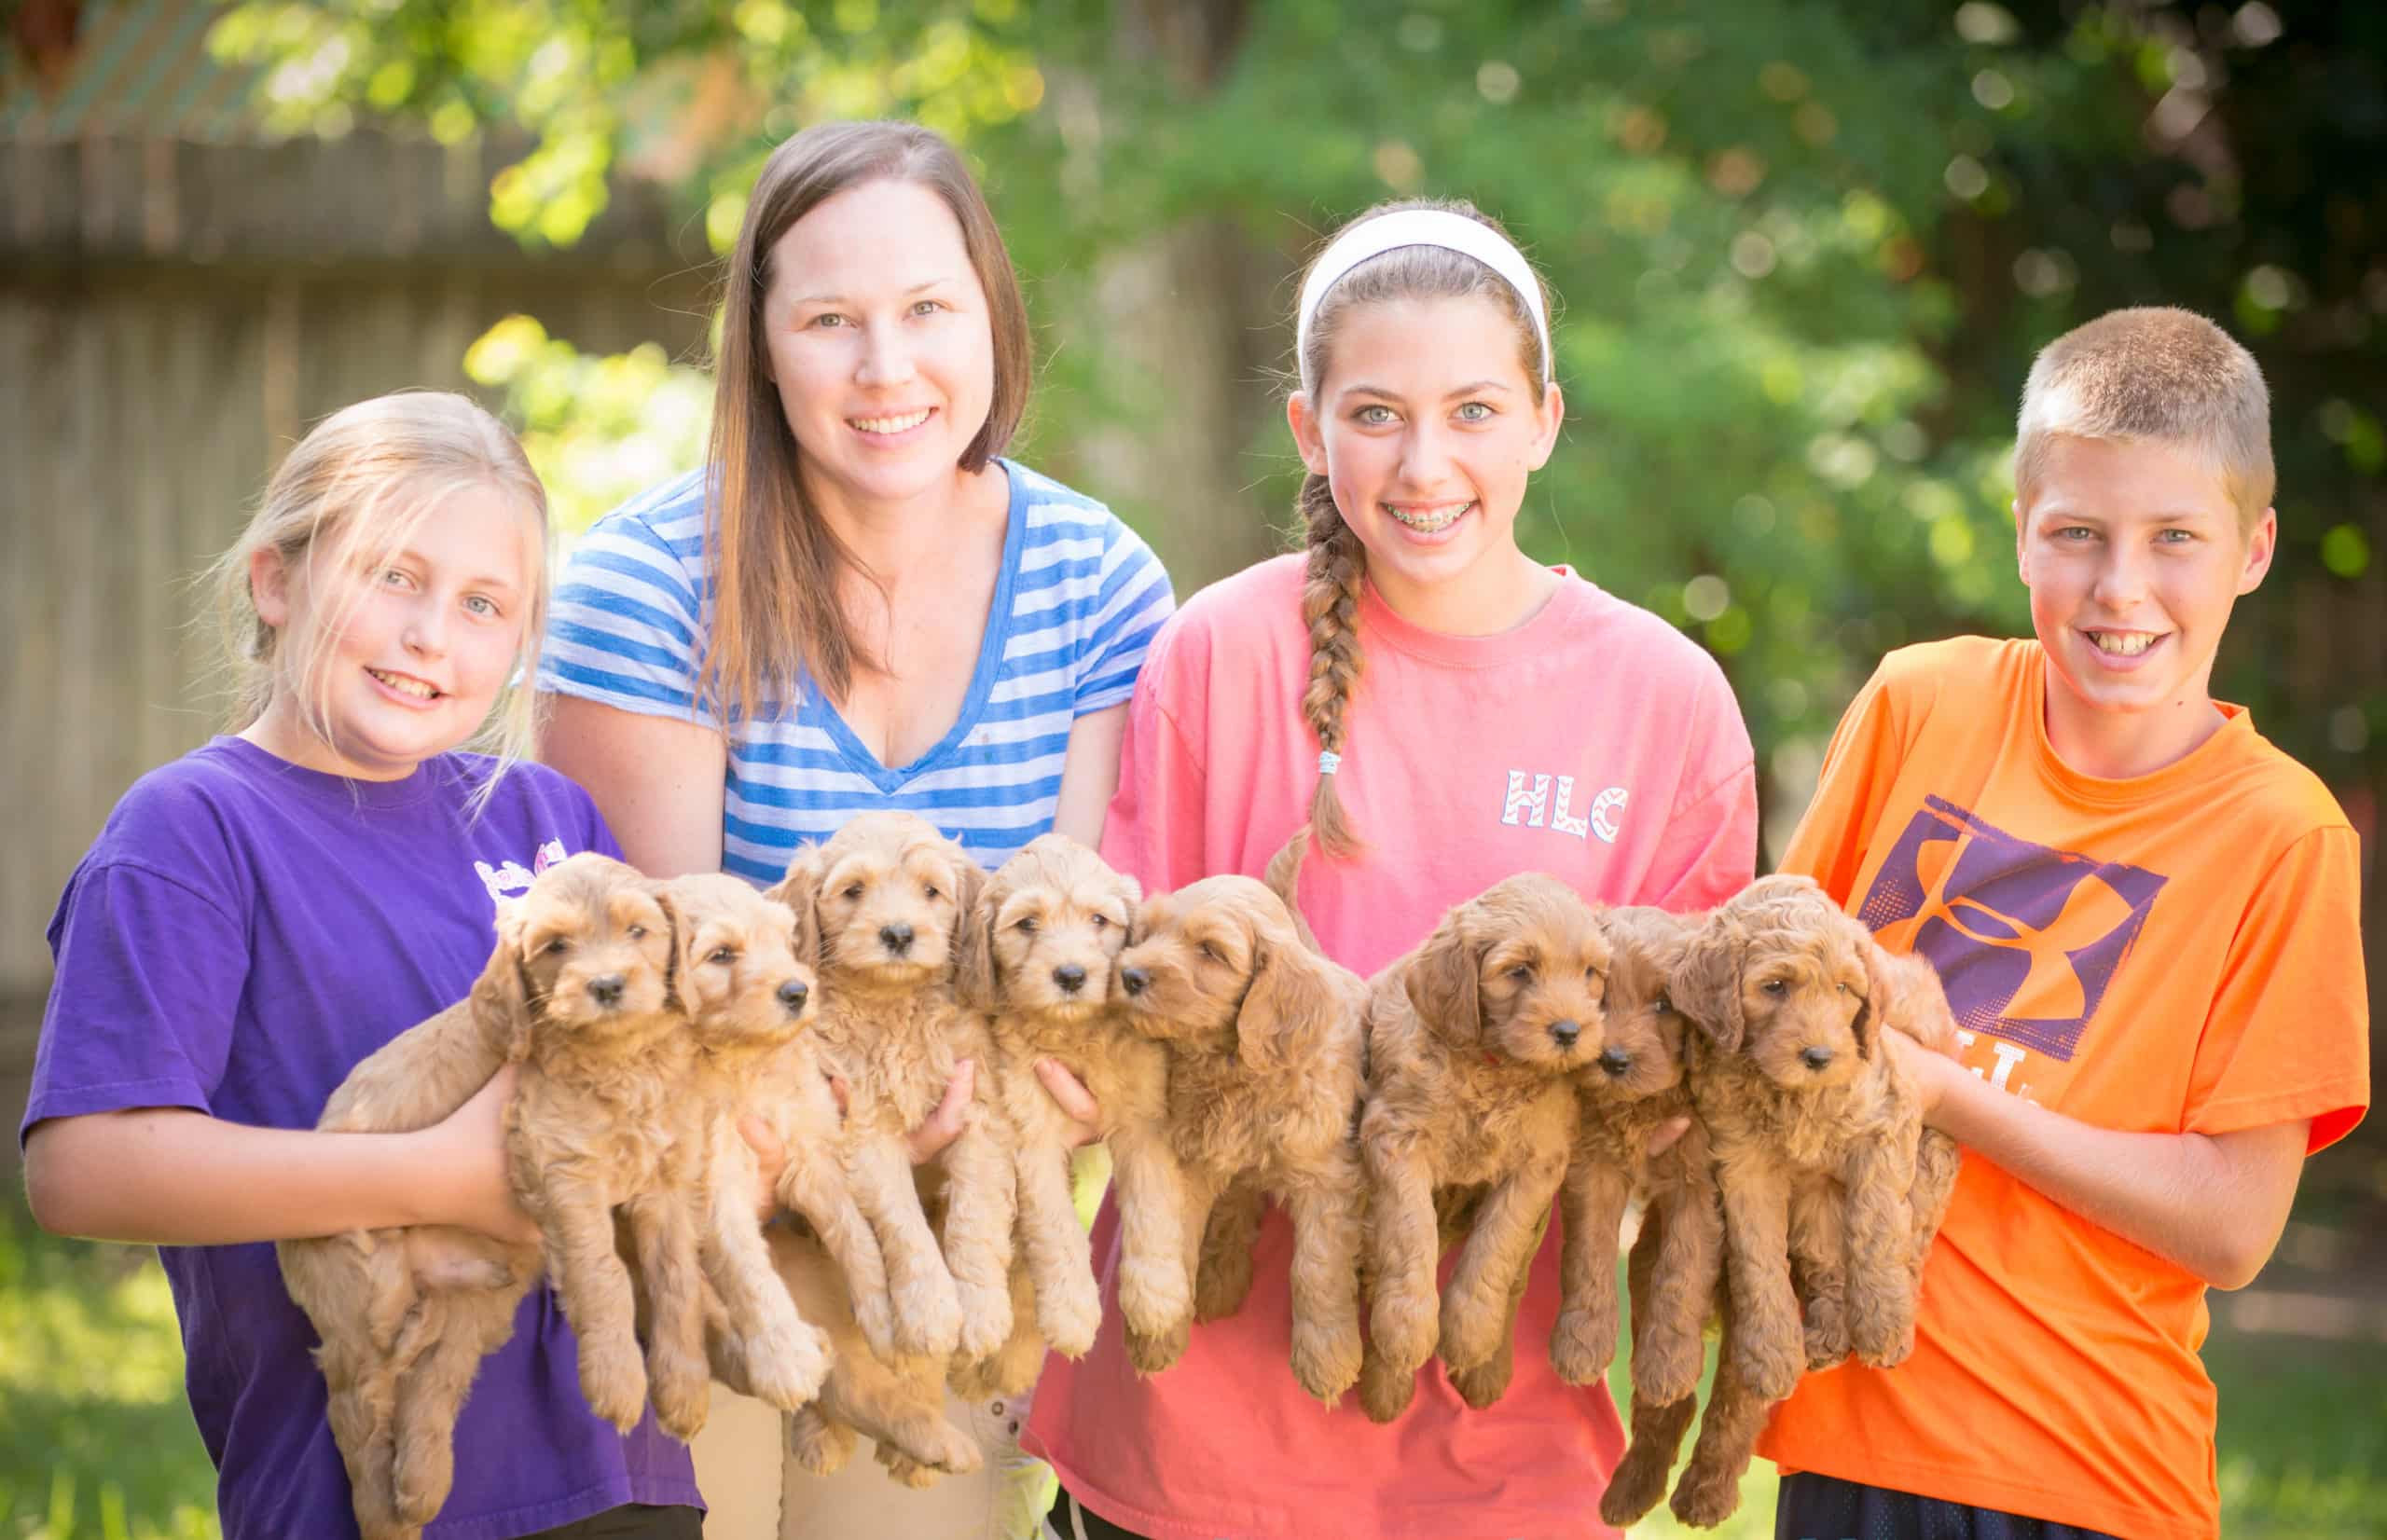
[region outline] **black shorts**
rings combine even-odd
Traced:
[[[1144,1536],[1117,1525],[1081,1506],[1072,1495],[1063,1487],[1046,1520],[1050,1533],[1066,1540],[1147,1540]]]
[[[2114,1540],[2102,1532],[1897,1492],[1812,1473],[1801,1473],[1782,1478],[1776,1508],[1775,1540]]]
[[[567,1524],[541,1531],[521,1540],[702,1540],[703,1510],[684,1505],[660,1506],[633,1504],[622,1506]]]

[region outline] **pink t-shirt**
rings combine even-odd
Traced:
[[[1492,638],[1449,638],[1402,622],[1370,590],[1359,611],[1364,670],[1352,703],[1338,790],[1365,851],[1348,863],[1309,857],[1301,903],[1327,953],[1365,976],[1424,938],[1447,908],[1523,870],[1556,873],[1594,901],[1697,909],[1724,900],[1752,877],[1756,827],[1752,750],[1727,681],[1711,659],[1664,622],[1569,574],[1548,604],[1522,626]],[[1305,1396],[1290,1374],[1288,1222],[1272,1209],[1260,1239],[1253,1293],[1235,1317],[1197,1327],[1180,1363],[1146,1380],[1126,1362],[1116,1307],[1117,1219],[1107,1203],[1093,1235],[1107,1310],[1097,1343],[1082,1361],[1048,1360],[1026,1439],[1091,1511],[1156,1540],[1317,1540],[1332,1535],[1474,1540],[1612,1535],[1594,1509],[1625,1440],[1607,1390],[1566,1387],[1551,1370],[1545,1346],[1557,1306],[1556,1235],[1541,1249],[1520,1318],[1512,1388],[1493,1409],[1470,1411],[1430,1364],[1410,1410],[1388,1427],[1371,1424],[1349,1396],[1331,1413]],[[1220,873],[1256,874],[1304,818],[1317,773],[1318,743],[1298,710],[1310,654],[1298,604],[1303,558],[1289,555],[1203,590],[1161,632],[1137,686],[1103,854],[1155,891]]]

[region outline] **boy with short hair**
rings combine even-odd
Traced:
[[[2175,309],[2115,311],[2056,340],[2036,360],[2023,395],[2016,456],[2017,548],[2036,639],[1955,639],[1891,653],[1845,713],[1783,868],[1813,874],[1891,950],[1923,953],[1938,967],[1962,1033],[1956,1059],[1886,1038],[1921,1087],[1930,1121],[1966,1148],[1958,1188],[1925,1274],[1916,1352],[1892,1372],[1849,1365],[1806,1377],[1759,1445],[1786,1470],[1776,1535],[1842,1537],[2130,1535],[2135,1540],[2198,1540],[2219,1533],[2215,1391],[2201,1364],[2208,1286],[2242,1287],[2267,1260],[2285,1223],[2304,1157],[2347,1134],[2368,1105],[2357,837],[2323,784],[2208,693],[2214,656],[2235,599],[2263,579],[2277,538],[2266,390],[2253,358],[2210,322]]]

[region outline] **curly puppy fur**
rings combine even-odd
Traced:
[[[835,1474],[850,1456],[857,1429],[875,1439],[891,1478],[906,1486],[927,1487],[944,1474],[961,1474],[980,1469],[984,1456],[973,1438],[945,1418],[945,1358],[920,1354],[883,1356],[870,1348],[858,1326],[848,1274],[817,1239],[781,1224],[766,1231],[774,1269],[804,1318],[828,1324],[835,1350],[817,1402],[795,1412],[788,1426],[788,1449],[798,1466],[818,1475]]]
[[[1579,1117],[1570,1074],[1596,1058],[1604,1042],[1603,1004],[1612,951],[1594,911],[1560,880],[1530,873],[1507,879],[1448,912],[1430,936],[1373,981],[1366,1019],[1372,1072],[1359,1138],[1371,1185],[1373,1306],[1363,1409],[1379,1422],[1399,1414],[1414,1394],[1415,1372],[1437,1350],[1454,1375],[1474,1370],[1493,1357],[1511,1331],[1511,1302],[1563,1179]],[[1440,1302],[1434,1288],[1441,1246],[1435,1196],[1442,1189],[1483,1186],[1456,1270]]]
[[[1069,1164],[1077,1127],[1047,1093],[1033,1069],[1039,1059],[1052,1057],[1085,1085],[1100,1110],[1098,1133],[1110,1145],[1129,1232],[1157,1221],[1176,1227],[1181,1208],[1166,1135],[1167,1051],[1129,1028],[1110,1007],[1112,970],[1130,931],[1141,889],[1073,839],[1049,832],[1032,842],[992,874],[964,931],[958,971],[963,998],[986,1012],[996,1052],[993,1083],[1015,1143],[1017,1261],[1032,1287],[1034,1320],[1017,1323],[995,1373],[965,1393],[1015,1395],[1034,1382],[1045,1342],[1070,1358],[1085,1353],[1100,1325],[1100,1302],[1086,1236],[1071,1201]],[[1144,1189],[1156,1179],[1168,1184],[1157,1203]]]
[[[763,1198],[759,1167],[737,1123],[750,1110],[770,1124],[786,1148],[786,1165],[777,1194],[805,1196],[867,1237],[835,1160],[836,1113],[809,1046],[814,994],[812,969],[795,953],[797,924],[792,912],[732,876],[687,875],[664,884],[662,895],[675,919],[675,985],[688,1021],[692,1054],[686,1091],[702,1108],[700,1165],[695,1191],[708,1356],[718,1379],[792,1412],[813,1399],[826,1372],[829,1339],[801,1319],[772,1267],[757,1217]],[[780,1085],[790,1093],[765,1098],[764,1087]]]
[[[480,1360],[510,1337],[516,1307],[541,1272],[538,1246],[511,1246],[452,1226],[352,1231],[276,1245],[285,1285],[320,1336],[316,1356],[329,1389],[328,1418],[351,1481],[354,1511],[365,1540],[411,1540],[443,1506],[452,1482],[452,1427]],[[535,1017],[579,1019],[611,1012],[586,988],[606,968],[598,953],[548,952],[544,937],[568,930],[594,937],[607,931],[613,897],[642,883],[633,869],[600,856],[580,854],[545,871],[520,900],[499,906],[496,947],[466,999],[401,1034],[354,1067],[328,1101],[317,1127],[339,1132],[406,1132],[424,1128],[450,1115],[495,1074]],[[640,952],[628,967],[656,972]]]
[[[849,1085],[842,1153],[853,1197],[879,1246],[892,1305],[892,1336],[898,1352],[975,1362],[996,1352],[1012,1333],[1010,1271],[1014,1199],[1012,1163],[992,1074],[981,1072],[961,1134],[918,1176],[946,1203],[941,1244],[927,1220],[905,1137],[939,1106],[959,1059],[990,1066],[991,1047],[982,1014],[963,1008],[954,984],[959,938],[983,889],[984,873],[962,847],[908,812],[872,812],[854,817],[823,845],[805,847],[771,896],[791,904],[818,942],[817,967],[825,997],[818,1030],[824,1065]]]
[[[1214,1204],[1241,1180],[1250,1194],[1273,1196],[1287,1207],[1296,1235],[1291,1274],[1292,1369],[1306,1392],[1330,1404],[1356,1381],[1360,1362],[1356,1270],[1365,1201],[1365,1179],[1350,1133],[1360,1096],[1365,986],[1358,977],[1304,946],[1286,903],[1254,878],[1221,874],[1145,901],[1113,971],[1112,1000],[1132,1027],[1167,1047],[1167,1143],[1180,1169],[1180,1222],[1173,1237],[1160,1221],[1122,1245],[1120,1298],[1131,1361],[1146,1374],[1167,1368],[1185,1346],[1194,1313],[1194,1273]],[[1158,1220],[1158,1191],[1146,1211]]]
[[[1919,1261],[1915,1203],[1921,1121],[1919,1101],[1879,1042],[1887,1024],[1930,1038],[1944,1025],[1916,1015],[1927,1003],[1903,971],[1894,984],[1887,955],[1809,878],[1777,875],[1760,880],[1711,914],[1675,973],[1673,997],[1707,1038],[1694,1050],[1690,1086],[1709,1139],[1725,1218],[1728,1301],[1723,1361],[1693,1454],[1672,1504],[1677,1517],[1691,1524],[1716,1524],[1736,1506],[1738,1482],[1769,1407],[1787,1395],[1810,1362],[1833,1363],[1851,1349],[1870,1367],[1890,1368],[1911,1351]],[[1804,1323],[1793,1273],[1794,1258],[1807,1293]]]
[[[1671,980],[1699,923],[1649,906],[1604,910],[1601,923],[1614,952],[1605,1004],[1605,1043],[1590,1066],[1574,1073],[1580,1117],[1562,1196],[1564,1303],[1550,1343],[1553,1367],[1566,1382],[1584,1385],[1604,1377],[1613,1356],[1617,1331],[1617,1247],[1625,1208],[1635,1192],[1644,1198],[1644,1231],[1665,1238],[1633,1301],[1635,1341],[1632,1366],[1635,1400],[1666,1404],[1693,1394],[1704,1365],[1703,1332],[1722,1244],[1721,1217],[1711,1174],[1704,1129],[1696,1122],[1658,1156],[1649,1154],[1649,1141],[1661,1125],[1692,1112],[1686,1075],[1686,1019],[1672,1002]]]

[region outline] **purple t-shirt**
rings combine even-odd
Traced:
[[[292,765],[239,738],[221,737],[135,783],[72,877],[48,933],[56,962],[23,1131],[43,1120],[131,1107],[186,1107],[246,1125],[309,1129],[348,1069],[400,1032],[467,994],[493,945],[494,900],[524,891],[537,870],[579,850],[620,853],[586,792],[552,771],[528,763],[510,770],[476,822],[464,808],[492,763],[476,755],[440,755],[397,783],[352,782]],[[325,1420],[325,1386],[310,1357],[314,1330],[284,1291],[270,1244],[159,1248],[182,1324],[192,1413],[219,1474],[218,1506],[226,1540],[356,1535],[347,1481]],[[626,1438],[591,1414],[578,1389],[575,1342],[552,1292],[542,1286],[524,1299],[510,1342],[484,1362],[457,1427],[454,1492],[427,1534],[436,1540],[505,1540],[629,1503],[698,1505],[689,1453],[647,1420]]]

